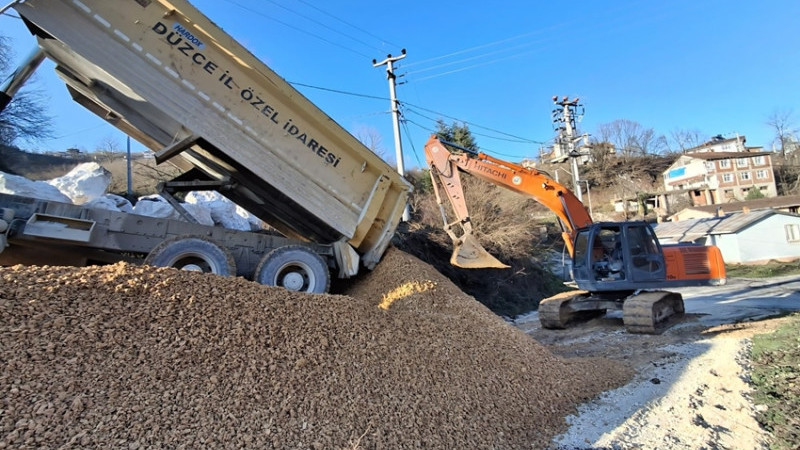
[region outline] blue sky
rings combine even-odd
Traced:
[[[379,133],[387,160],[395,161],[387,79],[383,68],[373,68],[372,61],[407,49],[407,57],[396,64],[398,98],[404,104],[403,147],[406,168],[423,165],[422,148],[437,119],[466,121],[484,151],[508,159],[533,158],[554,136],[551,120],[552,95],[578,97],[586,107],[580,130],[592,134],[600,124],[627,118],[666,136],[675,129],[695,129],[707,135],[746,136],[748,145],[770,147],[774,135],[765,122],[775,110],[792,110],[795,121],[800,124],[800,35],[797,31],[800,3],[795,0],[734,1],[720,0],[542,2],[538,1],[429,1],[381,2],[358,0],[323,2],[316,0],[192,0],[193,4],[240,42],[339,123],[354,134]],[[72,102],[48,63],[39,70],[35,84],[48,94],[58,138],[36,145],[43,151],[76,147],[91,151],[110,138],[124,145],[125,136]],[[0,20],[0,34],[12,38],[19,60],[35,45],[19,21],[4,15]]]

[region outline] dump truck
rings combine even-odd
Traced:
[[[0,196],[4,248],[0,263],[55,261],[48,253],[74,264],[123,260],[240,276],[297,290],[324,291],[330,282],[319,265],[343,278],[355,275],[362,268],[373,269],[387,248],[401,218],[411,185],[398,173],[215,24],[186,0],[25,0],[7,5],[18,13],[36,41],[37,49],[2,87],[0,109],[4,107],[45,58],[54,62],[56,71],[73,100],[153,151],[157,164],[172,164],[181,169],[181,176],[161,182],[159,191],[187,220],[157,219],[11,195]],[[197,224],[176,199],[183,191],[215,190],[270,225],[279,235],[224,230]]]

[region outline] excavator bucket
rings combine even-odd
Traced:
[[[457,267],[474,269],[475,268],[508,268],[509,266],[504,264],[488,253],[472,234],[465,234],[462,238],[455,242],[454,249],[450,262]]]

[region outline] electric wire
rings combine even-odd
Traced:
[[[486,137],[487,138],[509,142],[518,143],[528,143],[541,144],[541,142],[529,140],[530,139],[515,139],[503,138],[480,133],[470,130],[470,133],[476,136]],[[438,122],[438,120],[422,114],[412,109],[405,109],[409,112],[434,122]],[[475,125],[458,119],[453,119],[459,122],[469,125]],[[475,127],[481,128],[479,125]]]
[[[465,121],[455,117],[451,116],[417,105],[405,102],[406,106],[411,106],[420,110],[435,114],[470,125],[483,129],[504,135],[513,138],[517,139],[523,142],[538,144],[545,144],[545,141],[540,141],[518,136],[498,130],[491,128],[479,125],[471,122]]]
[[[550,28],[525,33],[515,36],[479,45],[465,49],[460,50],[447,54],[407,63],[404,67],[412,67],[417,65],[440,60],[481,49],[496,46],[508,42],[520,39],[532,35],[540,34],[549,29],[556,28],[554,27],[548,27]]]
[[[582,21],[594,19],[588,17],[580,17],[542,29],[456,51],[443,55],[406,63],[400,68],[407,68],[433,61],[438,61],[450,57],[469,53],[478,50],[493,47],[504,43],[547,32],[550,37],[534,42],[519,44],[514,48],[527,47],[536,44],[546,44],[551,41],[555,41],[557,45],[562,46],[569,43],[561,34],[554,32],[564,28],[579,28],[590,29],[580,25]],[[573,41],[581,42],[586,39],[587,34],[596,38],[599,33],[617,33],[622,29],[640,26],[645,22],[632,20],[629,16],[633,16],[631,5],[627,5],[624,9],[620,6],[621,14],[614,14],[615,19],[611,22],[604,23],[601,31],[582,35],[573,33],[569,33]],[[468,66],[435,74],[420,78],[413,78],[408,81],[422,81],[504,61],[524,56],[553,46],[549,44],[539,46],[529,51]],[[489,52],[463,58],[446,63],[439,64],[433,67],[446,67],[460,64],[507,51],[508,50],[495,50]],[[671,13],[663,11],[661,15],[651,15],[645,21],[650,22],[662,19]],[[433,70],[432,68],[410,70],[409,74]],[[648,3],[639,0],[635,6]],[[573,48],[577,45],[568,44]],[[627,17],[624,13],[628,13]]]
[[[286,81],[290,84],[294,86],[300,86],[308,88],[313,89],[331,92],[346,95],[374,99],[385,101],[391,101],[390,97],[384,97],[366,94],[363,94],[328,88],[317,86],[296,82]]]
[[[484,126],[420,106],[405,102],[398,101],[398,105],[404,110],[437,123],[437,119],[432,118],[415,110],[417,109],[456,121],[477,128],[493,132],[506,137],[494,136],[473,131],[470,132],[477,136],[485,137],[491,139],[517,143],[546,144],[547,142],[522,137]],[[289,81],[292,86],[300,86],[339,94],[384,101],[391,101],[390,98],[335,89]],[[380,114],[388,113],[390,111],[384,111]]]
[[[493,155],[501,156],[509,158],[520,158],[519,154],[512,154],[498,151],[491,148],[483,145],[479,145],[480,152],[490,153]],[[418,127],[423,130],[431,134],[435,134],[436,130],[430,128],[425,126],[405,117],[403,120]],[[472,133],[473,135],[476,133]]]
[[[459,60],[444,63],[421,69],[408,71],[404,74],[409,75],[425,72],[455,65],[465,62],[471,61],[502,53],[506,53],[530,46],[535,44],[547,42],[543,39],[542,41],[538,41],[521,44],[515,46],[493,51],[488,53],[476,55]],[[512,55],[513,57],[520,56],[523,54]]]
[[[414,145],[414,141],[408,128],[408,125],[405,120],[401,120],[400,122],[403,128],[404,133],[408,141],[412,148],[412,152],[420,168],[424,166],[417,152],[416,146]]]
[[[355,29],[382,42],[384,42],[394,47],[400,48],[401,46],[398,45],[381,38],[371,33],[370,32],[350,23],[328,12],[323,10],[307,1],[303,0],[296,0],[322,13]]]
[[[341,31],[335,29],[311,17],[287,7],[273,0],[266,0],[271,3],[283,9],[321,26],[322,27],[347,38],[378,51],[384,51],[380,47],[374,46],[355,37]],[[321,12],[323,12],[317,8],[313,8]]]
[[[226,2],[234,5],[242,9],[278,23],[286,27],[307,35],[332,45],[366,58],[371,60],[371,57],[362,52],[338,43],[332,41],[319,35],[313,33],[268,15],[264,13],[241,4],[233,0],[223,0]]]

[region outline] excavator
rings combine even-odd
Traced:
[[[687,244],[661,245],[650,225],[646,221],[594,222],[583,204],[574,193],[541,171],[506,161],[447,142],[433,134],[425,145],[425,154],[446,231],[454,244],[451,264],[465,268],[504,268],[509,267],[490,254],[477,240],[467,207],[460,171],[534,199],[557,215],[566,249],[572,261],[572,280],[578,289],[562,293],[542,300],[539,305],[539,316],[542,327],[550,329],[562,329],[574,322],[602,315],[609,310],[623,310],[623,324],[629,333],[660,334],[684,313],[682,294],[665,290],[674,287],[726,284],[725,267],[718,247]],[[449,220],[443,197],[448,199],[455,220]]]

